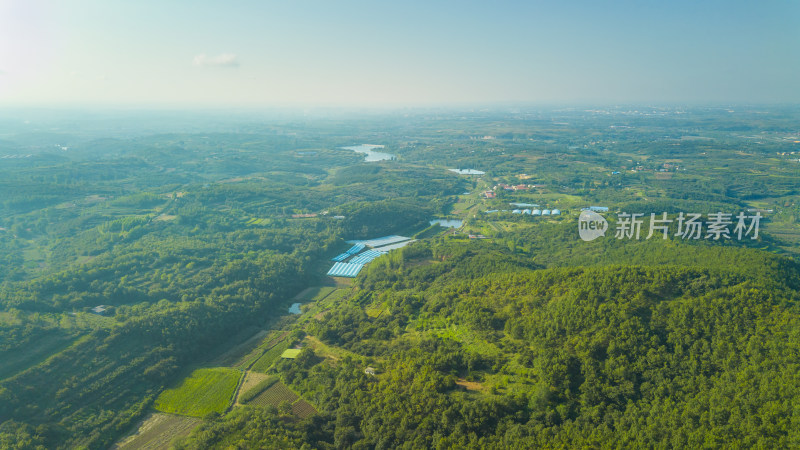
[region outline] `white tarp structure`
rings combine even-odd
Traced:
[[[388,245],[409,240],[412,238],[396,235],[391,235],[378,238],[368,240],[352,241],[348,241],[348,243],[357,244],[362,244],[368,247],[374,248]]]
[[[353,278],[357,276],[360,271],[363,267],[363,264],[354,264],[341,262],[337,262],[327,273],[328,276],[339,277],[348,277]]]

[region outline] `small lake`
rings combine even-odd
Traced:
[[[392,160],[396,159],[395,155],[390,154],[381,152],[374,151],[373,149],[380,148],[384,148],[384,145],[380,145],[360,144],[362,145],[355,146],[341,147],[344,149],[355,151],[355,152],[365,154],[365,161],[370,162],[380,161],[387,160]]]
[[[288,311],[289,313],[298,315],[303,313],[302,312],[300,308],[301,304],[302,303],[293,303],[289,309]]]
[[[431,226],[436,223],[443,227],[455,228],[459,228],[463,225],[463,221],[458,219],[434,219],[429,222]]]

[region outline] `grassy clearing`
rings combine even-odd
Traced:
[[[360,356],[347,350],[337,347],[328,346],[314,336],[306,336],[305,340],[308,346],[312,348],[317,356],[330,359],[337,361],[343,357],[348,355],[355,358]]]
[[[162,412],[198,417],[202,417],[211,412],[223,413],[230,404],[242,373],[238,370],[226,368],[196,369],[190,377],[184,380],[181,385],[176,388],[164,391],[155,401],[154,408]]]
[[[431,332],[441,338],[454,340],[461,343],[469,351],[489,356],[497,356],[502,354],[502,351],[493,344],[477,336],[470,328],[465,326],[452,324],[443,328],[435,329],[430,329]]]
[[[324,299],[323,304],[330,304],[335,302],[343,297],[348,293],[348,289],[337,289],[330,294]]]
[[[462,213],[470,208],[476,204],[476,199],[472,198],[464,196],[465,197],[461,197],[461,200],[451,205],[451,214],[458,214]]]
[[[141,424],[135,433],[116,444],[111,448],[116,450],[141,449],[155,449],[170,448],[173,441],[179,438],[186,436],[197,426],[201,423],[200,419],[189,417],[160,413],[153,413],[146,418]]]
[[[486,387],[481,383],[472,381],[468,381],[462,378],[460,378],[454,383],[464,388],[469,391],[481,391]]]
[[[381,316],[386,310],[382,304],[370,304],[365,308],[365,312],[369,317],[373,318],[377,318]]]
[[[354,283],[354,278],[338,277],[331,277],[332,280],[336,283],[337,287],[342,288],[350,288]]]
[[[330,295],[336,291],[337,291],[337,287],[324,287],[310,300],[317,302],[317,301],[321,301],[325,299]]]

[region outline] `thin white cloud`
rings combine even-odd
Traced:
[[[194,57],[193,62],[194,66],[207,67],[238,67],[239,65],[236,54],[224,53],[214,56],[209,56],[205,54],[199,54]]]

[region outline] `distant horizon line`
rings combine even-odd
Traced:
[[[550,109],[583,109],[656,108],[672,109],[689,108],[721,108],[800,107],[800,102],[783,101],[779,102],[764,101],[760,102],[750,101],[707,101],[703,102],[657,101],[582,102],[574,101],[552,102],[512,101],[498,101],[494,102],[449,102],[427,103],[387,103],[383,104],[367,103],[335,103],[247,104],[184,104],[150,103],[98,103],[76,104],[71,103],[13,104],[0,106],[0,111],[123,111],[127,112],[144,111],[201,112],[226,111],[248,111],[305,110],[311,109],[337,111],[360,110],[364,111],[377,110],[466,110],[503,108]]]

